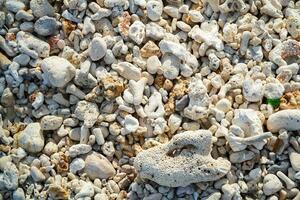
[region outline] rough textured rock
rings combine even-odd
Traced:
[[[222,158],[214,159],[210,155],[212,143],[212,135],[210,131],[204,130],[199,130],[197,131],[187,131],[174,136],[169,143],[159,145],[144,151],[138,154],[134,161],[134,165],[141,178],[149,179],[156,182],[161,185],[172,187],[185,186],[194,183],[199,182],[214,181],[224,176],[230,169],[231,165],[229,161]]]
[[[281,182],[277,176],[273,174],[269,174],[265,176],[264,179],[263,191],[265,195],[269,195],[268,196],[273,194],[279,191],[283,186]]]
[[[99,110],[97,104],[85,101],[81,101],[77,103],[76,108],[74,113],[76,118],[77,118],[80,120],[84,121],[85,125],[88,127],[92,127],[94,123],[95,123],[97,119],[99,114]]]
[[[52,116],[48,115],[49,116],[44,116],[41,120],[41,126],[42,130],[54,130],[58,129],[61,125],[63,121],[63,118],[61,117],[56,116]]]
[[[284,129],[290,131],[295,131],[300,130],[300,110],[298,109],[291,109],[289,110],[282,110],[275,113],[269,116],[269,118],[267,122],[267,127],[269,131],[273,132],[277,132],[281,129]]]
[[[29,123],[26,128],[22,131],[18,137],[18,143],[22,148],[31,153],[36,153],[42,151],[42,150],[44,146],[44,140],[43,133],[41,127],[39,123]]]
[[[43,60],[41,64],[41,68],[42,70],[45,74],[44,78],[53,86],[56,87],[64,87],[68,82],[72,80],[76,73],[75,68],[69,61],[63,58],[56,56],[52,56]]]
[[[89,178],[94,179],[98,178],[102,179],[106,179],[113,176],[116,172],[112,165],[107,159],[107,158],[101,155],[102,154],[93,153],[89,155],[88,155],[85,160],[85,166],[84,170],[87,174]]]

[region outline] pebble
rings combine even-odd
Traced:
[[[38,34],[42,36],[48,36],[53,35],[57,32],[58,26],[58,24],[55,18],[46,16],[43,16],[36,21],[34,25],[34,31]]]
[[[72,157],[77,157],[79,155],[85,154],[89,153],[92,149],[93,148],[89,145],[85,144],[78,144],[71,146],[69,149],[69,155]]]
[[[18,139],[18,145],[30,153],[36,153],[41,152],[44,146],[44,138],[42,129],[40,124],[38,123],[31,123],[26,126],[26,128],[19,134]]]
[[[62,87],[66,86],[67,83],[70,82],[75,75],[75,67],[67,60],[61,57],[56,56],[52,56],[47,58],[46,58],[42,61],[41,66],[41,68],[45,75],[44,78],[54,87]]]
[[[30,171],[31,177],[33,178],[34,182],[40,182],[45,180],[46,178],[42,172],[36,167],[35,166],[31,166]]]
[[[273,174],[267,174],[264,178],[263,183],[264,181],[263,190],[264,194],[268,196],[272,195],[273,194],[274,194],[280,190],[283,186],[281,182],[277,176]]]
[[[54,9],[48,1],[49,0],[31,0],[30,3],[30,9],[31,9],[34,16],[38,18],[45,16],[54,16]]]
[[[71,173],[76,174],[78,171],[82,170],[85,166],[85,161],[81,158],[75,158],[70,164],[70,171]]]
[[[23,189],[21,188],[17,188],[19,189],[16,189],[13,193],[12,199],[15,200],[25,200],[25,194]]]
[[[136,21],[129,27],[128,34],[129,38],[137,44],[138,44],[138,45],[142,43],[145,37],[145,26],[142,22],[138,21]]]
[[[56,116],[52,116],[48,115],[49,116],[45,116],[42,118],[40,123],[42,131],[43,130],[57,130],[61,125],[63,121],[63,118],[61,117]]]
[[[97,61],[104,57],[106,55],[107,47],[106,43],[103,39],[99,37],[95,37],[91,42],[88,49],[89,55],[92,61]]]
[[[94,154],[96,153],[89,155],[88,155],[85,160],[85,166],[84,170],[88,177],[93,180],[97,178],[104,179],[106,179],[113,176],[115,174],[115,170],[110,162],[105,157],[100,154]]]
[[[147,14],[148,18],[153,21],[157,21],[159,20],[161,15],[163,11],[163,4],[159,1],[150,0],[152,1],[148,1],[146,6]]]
[[[290,154],[289,152],[289,157],[291,164],[293,168],[296,172],[300,171],[300,153],[295,152],[291,152]]]

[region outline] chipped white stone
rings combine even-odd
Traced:
[[[27,151],[31,153],[36,153],[41,152],[44,146],[44,138],[43,133],[41,127],[39,123],[31,123],[26,126],[26,128],[19,134],[18,139],[18,145]]]
[[[50,83],[52,86],[57,87],[63,87],[69,82],[70,82],[75,75],[75,67],[67,60],[61,57],[56,56],[52,56],[47,58],[46,58],[42,61],[41,66],[41,68],[44,73],[44,77],[45,81]]]

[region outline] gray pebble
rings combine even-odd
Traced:
[[[25,196],[24,191],[22,188],[19,188],[13,192],[13,200],[25,200]]]
[[[37,17],[50,16],[54,16],[54,10],[50,3],[46,0],[31,0],[30,3],[30,9],[31,9],[34,16]]]
[[[157,1],[150,0],[152,1],[148,1],[146,6],[148,18],[152,20],[153,21],[157,21],[159,20],[161,15],[162,15],[163,9],[163,4],[161,2]]]
[[[107,46],[105,42],[102,38],[98,37],[95,37],[91,42],[89,46],[88,52],[90,57],[92,61],[97,61],[104,57],[106,53],[107,49]]]
[[[56,19],[51,17],[45,16],[43,16],[36,21],[34,25],[34,31],[40,35],[45,36],[53,35],[57,31],[58,25]]]
[[[29,62],[30,61],[30,57],[28,55],[24,54],[21,54],[19,55],[15,57],[14,57],[13,61],[17,63],[22,66],[26,66]]]
[[[7,2],[6,0],[5,6],[7,10],[12,12],[16,13],[20,10],[23,10],[25,8],[25,4],[23,2],[19,1],[12,0],[8,0]]]

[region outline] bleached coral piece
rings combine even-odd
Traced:
[[[144,89],[147,83],[147,79],[144,77],[138,81],[131,80],[129,81],[128,90],[127,88],[124,92],[124,100],[128,103],[136,105],[140,105],[141,103],[142,102]]]
[[[112,64],[112,68],[120,74],[120,75],[129,80],[131,80],[131,79],[136,81],[140,80],[141,76],[141,69],[132,64],[128,62],[120,62],[117,64]]]
[[[50,50],[50,45],[46,42],[37,38],[29,33],[26,33],[22,31],[21,31],[17,33],[16,39],[19,46],[19,51],[35,59],[36,59],[39,57],[40,57],[44,58],[49,56]]]
[[[300,130],[300,110],[298,109],[289,109],[287,110],[282,110],[270,115],[267,121],[267,127],[269,131],[273,132],[277,132],[281,129],[284,129],[288,131],[295,131]]]
[[[236,110],[235,111],[235,115],[233,121],[232,119],[232,124],[233,124],[230,128],[230,129],[229,133],[225,133],[225,136],[229,144],[233,151],[239,151],[243,150],[247,148],[247,145],[252,145],[256,148],[260,150],[261,150],[266,143],[266,139],[272,136],[272,134],[268,132],[263,134],[263,130],[261,121],[255,111],[251,109],[238,109]]]
[[[151,96],[150,96],[148,104],[145,106],[144,110],[148,118],[150,118],[154,119],[163,116],[165,112],[164,107],[164,105],[162,101],[162,97],[160,93],[156,91],[155,90]]]
[[[265,14],[275,18],[279,18],[283,17],[283,15],[282,10],[281,12],[282,7],[279,1],[277,0],[262,0],[262,1],[264,5],[260,10],[262,14]]]
[[[189,118],[193,120],[197,120],[203,118],[207,116],[208,112],[207,106],[209,105],[209,97],[207,93],[207,89],[200,78],[194,77],[193,77],[189,85],[189,105],[184,110],[184,115]]]
[[[216,21],[214,20],[210,21],[206,21],[202,23],[201,22],[201,27],[197,26],[199,25],[195,25],[192,29],[187,35],[198,42],[203,42],[208,46],[212,46],[217,49],[216,50],[220,51],[224,49],[224,45],[222,41],[218,36],[218,33],[219,27]]]
[[[212,149],[212,135],[210,131],[206,130],[198,130],[196,131],[187,131],[176,135],[166,144],[162,144],[141,152],[137,156],[134,161],[134,165],[141,178],[149,179],[158,183],[158,184],[170,187],[186,186],[192,183],[200,182],[213,181],[217,180],[227,174],[230,169],[231,165],[229,161],[222,158],[214,159],[211,157],[210,153]]]

